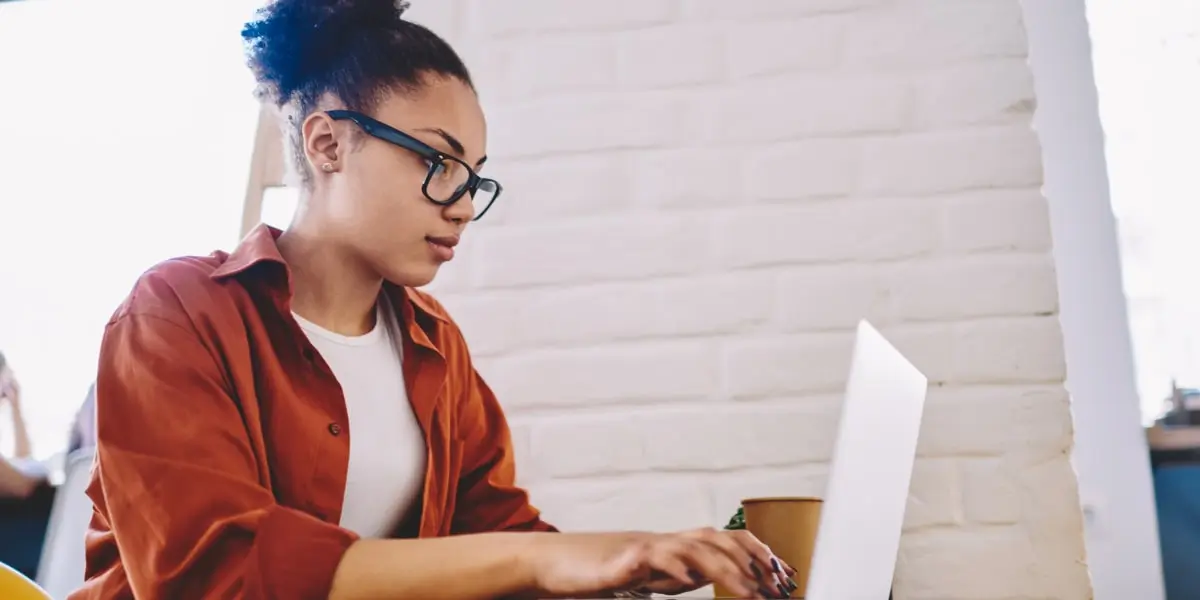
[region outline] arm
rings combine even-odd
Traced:
[[[0,498],[27,498],[37,487],[41,480],[29,477],[0,457]]]
[[[361,540],[350,547],[337,571],[329,598],[333,600],[346,600],[392,598],[429,598],[486,599],[533,596],[536,579],[525,556],[538,541],[526,533],[488,533],[484,534],[418,539]]]
[[[109,324],[102,341],[97,381],[97,463],[89,491],[99,519],[113,535],[88,535],[88,574],[93,580],[79,598],[107,598],[105,576],[128,579],[131,595],[147,599],[225,598],[325,598],[343,553],[357,538],[350,532],[302,512],[277,505],[260,474],[239,407],[214,351],[206,344],[185,316],[126,314]],[[106,565],[93,564],[116,559],[108,574],[95,572]],[[115,539],[119,557],[105,544]]]
[[[535,581],[523,557],[531,539],[523,534],[493,534],[429,540],[357,540],[353,533],[277,503],[260,478],[238,406],[215,357],[191,327],[159,316],[124,316],[108,328],[102,345],[97,398],[99,484],[88,489],[114,536],[133,595],[144,599],[239,598],[335,599],[444,597],[459,598],[494,598],[528,591]],[[89,561],[105,552],[89,552]],[[104,537],[90,535],[89,544]]]
[[[20,385],[7,367],[0,371],[0,397],[9,401],[14,435],[14,458],[28,458],[31,454],[31,444],[26,425],[21,410]]]
[[[528,493],[516,485],[516,469],[510,430],[501,406],[490,388],[473,367],[465,341],[455,327],[453,334],[458,351],[447,358],[456,362],[447,369],[456,376],[461,373],[466,382],[457,420],[459,435],[464,442],[463,473],[457,488],[457,507],[452,524],[453,534],[495,531],[527,531],[558,532],[556,528],[541,520],[539,511],[530,504]]]

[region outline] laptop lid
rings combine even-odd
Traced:
[[[805,598],[809,600],[886,600],[891,590],[927,388],[927,378],[866,321],[859,322],[850,371]]]

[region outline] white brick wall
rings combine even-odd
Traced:
[[[932,385],[898,566],[899,599],[1090,598],[1075,477],[1068,460],[1072,439],[1046,204],[1039,194],[1042,161],[1030,124],[1034,102],[1018,0],[753,0],[610,0],[606,2],[421,0],[412,14],[452,39],[471,63],[491,121],[490,173],[506,182],[506,197],[466,238],[464,250],[434,287],[466,331],[481,370],[508,409],[520,454],[520,476],[550,519],[567,529],[675,528],[723,524],[741,497],[763,494],[821,494],[855,320],[868,316],[931,377]]]

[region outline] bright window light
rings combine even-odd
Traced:
[[[247,0],[179,4],[146,0],[105,1],[35,0],[0,4],[0,75],[4,85],[0,104],[0,268],[0,344],[24,388],[23,404],[37,455],[44,458],[64,449],[71,420],[95,375],[98,349],[104,326],[139,275],[155,263],[169,257],[231,248],[237,241],[258,109],[252,94],[253,82],[242,56],[239,28],[260,2]],[[0,414],[0,450],[9,449],[8,419]]]

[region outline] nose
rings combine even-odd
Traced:
[[[464,193],[458,200],[443,209],[444,218],[458,225],[462,225],[471,221],[475,215],[472,194],[468,193]]]

